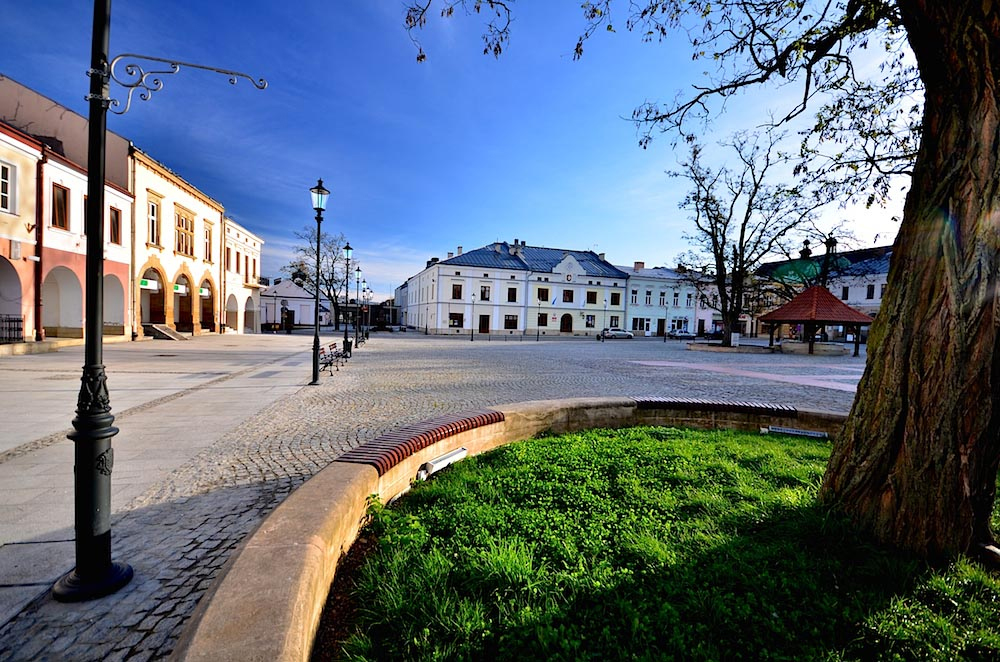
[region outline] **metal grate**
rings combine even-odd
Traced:
[[[24,342],[23,333],[23,317],[14,315],[0,314],[0,344],[7,344]]]

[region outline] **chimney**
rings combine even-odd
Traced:
[[[601,261],[606,261],[605,254],[605,253],[601,252],[603,253],[599,253],[598,256]]]
[[[461,256],[463,252],[463,248],[462,246],[458,246],[457,249],[457,255]]]
[[[435,257],[433,257],[428,260],[425,267],[429,267],[439,262],[439,258]]]
[[[453,253],[452,252],[448,252],[447,255],[447,259],[450,259],[454,257]]]
[[[687,273],[687,268],[682,264],[678,264],[677,268],[676,269],[677,272],[682,274]]]
[[[634,268],[636,271],[641,270],[645,268],[645,265],[643,261],[635,261],[634,264]]]

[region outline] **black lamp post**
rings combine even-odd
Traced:
[[[53,598],[63,602],[84,601],[114,593],[133,578],[133,569],[127,563],[111,562],[110,499],[113,456],[110,439],[120,431],[114,427],[103,362],[103,266],[106,115],[109,103],[108,58],[111,0],[96,0],[94,6],[89,99],[88,168],[86,238],[85,357],[75,418],[71,421],[75,430],[67,436],[74,442],[74,511],[76,568],[57,581],[52,590]]]
[[[345,289],[344,322],[344,348],[346,352],[346,346],[349,339],[347,320],[347,315],[349,300],[349,291],[350,261],[353,251],[348,241],[343,250],[345,257]]]
[[[357,347],[358,335],[358,330],[360,306],[360,293],[361,269],[359,265],[355,270],[356,282],[356,295],[355,304],[354,327],[354,343]]]
[[[76,567],[57,581],[52,589],[53,598],[62,602],[78,602],[109,595],[127,584],[133,576],[133,570],[128,564],[111,561],[110,501],[113,458],[111,440],[118,432],[113,423],[103,358],[104,291],[103,286],[104,201],[107,111],[123,104],[110,96],[110,82],[114,81],[129,92],[123,109],[112,111],[123,115],[129,109],[133,93],[138,89],[140,99],[145,100],[162,88],[161,76],[177,73],[183,65],[225,74],[234,85],[239,77],[247,79],[260,90],[268,87],[264,79],[254,80],[244,73],[142,55],[124,54],[109,61],[111,0],[94,0],[89,93],[85,99],[89,102],[86,225],[85,359],[72,434],[67,435],[74,442],[74,515]],[[125,78],[116,75],[116,65],[123,60],[144,60],[171,65],[167,71],[146,72],[141,63],[128,62],[125,66]]]
[[[367,340],[366,330],[367,332],[367,321],[365,316],[367,312],[367,283],[366,279],[363,279],[361,285],[361,304],[364,304],[360,310],[362,314],[360,318],[362,322],[362,336]]]
[[[664,304],[665,311],[664,328],[663,342],[666,343],[668,335],[669,313],[669,308],[667,303],[666,305],[666,299],[664,299],[665,303]]]
[[[317,233],[316,244],[315,280],[314,323],[314,332],[312,362],[312,380],[309,385],[317,385],[319,381],[319,352],[320,348],[319,333],[320,280],[321,256],[321,232],[322,214],[325,209],[330,192],[323,186],[322,179],[319,179],[316,186],[310,189],[313,207],[316,212]]]
[[[607,311],[608,301],[606,297],[604,299],[604,314],[603,325],[601,333],[601,341],[605,343],[605,335],[603,332],[603,328],[606,328],[608,319],[607,315]]]
[[[536,342],[538,342],[540,337],[540,331],[541,311],[540,313],[541,305],[541,300],[539,297],[537,303],[538,309],[538,313],[536,317]],[[536,295],[537,298],[537,292]]]

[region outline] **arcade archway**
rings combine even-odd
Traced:
[[[77,275],[67,267],[59,266],[54,268],[46,275],[42,288],[42,299],[43,321],[46,337],[83,338],[83,290]]]

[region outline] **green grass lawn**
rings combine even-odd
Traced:
[[[816,493],[829,453],[829,443],[810,439],[656,428],[596,431],[520,442],[465,461],[420,484],[390,509],[375,504],[369,532],[379,543],[356,578],[356,630],[340,655],[350,659],[682,659],[687,660],[1000,659],[1000,584],[994,576],[963,560],[941,570],[873,545],[815,502]]]

